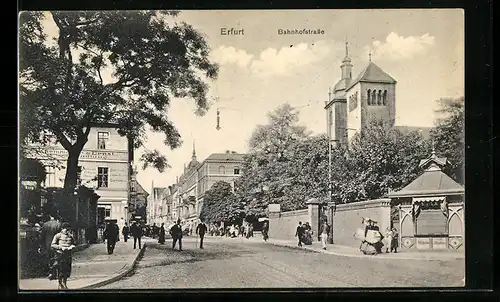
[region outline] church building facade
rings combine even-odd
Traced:
[[[341,78],[334,87],[329,92],[329,98],[325,105],[327,124],[327,134],[332,144],[345,144],[357,133],[362,131],[373,119],[383,119],[393,126],[395,122],[396,98],[396,80],[371,61],[371,55],[368,63],[356,78],[352,79],[352,69],[353,65],[349,56],[348,45],[346,41],[345,57],[342,62],[341,66]]]

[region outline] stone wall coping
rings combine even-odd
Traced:
[[[308,209],[301,209],[303,210],[298,210],[283,212],[280,213],[282,218],[283,217],[296,216],[308,214]]]
[[[391,199],[387,198],[382,198],[384,199],[379,199],[363,201],[337,205],[336,211],[346,211],[358,209],[374,208],[379,207],[390,207]]]
[[[316,198],[312,198],[308,200],[307,199],[306,204],[310,205],[308,204],[311,204],[316,205],[321,203],[322,202],[318,199]]]

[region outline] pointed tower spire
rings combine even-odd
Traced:
[[[349,55],[348,50],[348,41],[346,36],[345,48],[346,52],[346,57],[350,56]]]
[[[345,47],[345,57],[343,60],[341,65],[342,79],[351,79],[352,77],[352,68],[351,59],[349,58],[348,43],[347,38],[346,36]]]
[[[193,140],[193,147],[192,156],[192,160],[196,160],[196,155],[195,144],[195,140]]]

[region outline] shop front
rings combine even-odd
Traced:
[[[438,158],[433,151],[432,156],[421,161],[420,166],[424,171],[418,178],[399,191],[389,193],[388,197],[392,200],[391,204],[399,211],[399,218],[400,246],[405,249],[433,250],[454,249],[463,249],[465,232],[464,219],[464,188],[441,170],[447,163],[446,158]]]

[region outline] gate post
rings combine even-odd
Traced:
[[[306,203],[308,207],[308,215],[312,231],[315,236],[312,236],[318,238],[319,234],[318,235],[319,229],[320,207],[319,209],[320,202],[319,200],[315,198],[310,198]]]

